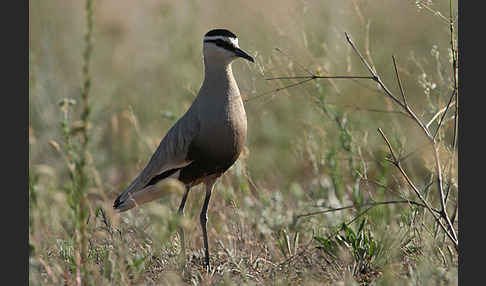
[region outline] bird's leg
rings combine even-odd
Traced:
[[[184,194],[178,210],[178,216],[181,217],[184,215],[184,209],[185,205],[188,195],[191,185],[186,185],[185,193]],[[180,239],[181,247],[181,253],[184,257],[185,253],[185,247],[184,230],[182,225],[179,225],[179,229],[178,230]]]
[[[202,229],[204,242],[205,252],[205,264],[208,270],[210,268],[209,259],[209,250],[207,233],[206,224],[208,219],[207,218],[207,211],[213,187],[216,180],[216,178],[212,178],[205,182],[206,188],[206,194],[204,203],[200,216],[200,221]]]

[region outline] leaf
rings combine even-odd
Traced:
[[[317,247],[330,252],[334,252],[336,250],[337,242],[331,239],[327,238],[319,237],[320,236],[315,236],[314,239],[315,240],[320,243],[320,246]]]
[[[278,245],[281,252],[284,257],[287,257],[285,249],[283,246],[283,245],[281,241],[279,237],[277,240],[277,245]]]
[[[284,228],[283,232],[284,234],[285,244],[289,255],[293,254],[291,252],[291,250],[290,241],[289,236],[286,230]]]
[[[142,270],[143,269],[139,269],[143,266],[142,264],[145,260],[147,257],[148,256],[143,256],[139,258],[134,260],[132,264],[133,267],[138,271]]]
[[[366,218],[364,218],[361,223],[358,230],[358,234],[362,232],[363,229],[366,222]]]
[[[425,196],[426,195],[429,189],[432,185],[434,183],[433,179],[430,183],[425,186],[422,192]]]
[[[300,233],[298,232],[296,232],[294,236],[294,242],[293,240],[294,248],[294,254],[298,252],[297,251],[299,244]]]
[[[111,260],[110,253],[109,251],[106,251],[104,257],[104,275],[110,282],[111,280],[111,279],[113,271],[113,264]]]

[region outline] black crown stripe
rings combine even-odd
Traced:
[[[237,36],[233,33],[228,30],[224,29],[213,29],[205,34],[205,38],[207,36],[221,36],[233,38],[237,38]]]

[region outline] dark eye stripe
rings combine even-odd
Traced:
[[[235,51],[236,47],[234,45],[230,43],[220,39],[215,39],[217,40],[204,40],[204,42],[209,42],[214,43],[218,46],[231,51]]]

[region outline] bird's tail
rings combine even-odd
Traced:
[[[120,194],[114,202],[113,208],[119,212],[123,212],[133,208],[137,206],[137,205],[141,205],[157,199],[163,196],[165,193],[162,188],[158,188],[154,185],[149,185],[143,189],[133,193],[128,192]]]
[[[177,193],[184,192],[184,185],[179,181],[175,179],[169,178],[164,180],[160,184],[154,185],[149,185],[142,189],[138,191],[134,192],[130,192],[130,188],[129,188],[118,196],[114,202],[113,208],[119,212],[123,212],[133,208],[137,206],[156,200],[165,196],[171,193]]]

